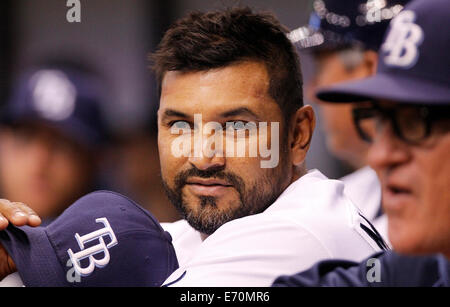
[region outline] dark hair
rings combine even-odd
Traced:
[[[240,61],[249,60],[261,61],[266,65],[270,79],[269,94],[279,105],[287,121],[295,111],[303,105],[302,84],[302,79],[299,60],[295,48],[286,36],[288,31],[271,13],[255,13],[248,7],[242,8],[230,8],[222,11],[206,12],[194,12],[174,23],[165,34],[155,53],[151,57],[158,84],[159,91],[161,91],[161,83],[165,73],[171,71],[192,72],[224,67]]]

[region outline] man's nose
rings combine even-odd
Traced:
[[[210,135],[202,134],[194,137],[194,149],[191,153],[189,157],[189,162],[193,165],[200,170],[206,170],[214,168],[223,168],[225,165],[225,161],[226,161],[223,148],[220,139],[216,139],[217,142],[210,142],[215,139]]]
[[[392,125],[385,121],[376,131],[368,153],[368,163],[377,172],[397,166],[408,161],[410,157],[409,147],[410,145],[399,139],[393,130]]]

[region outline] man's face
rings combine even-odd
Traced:
[[[350,70],[344,64],[340,56],[337,52],[322,53],[315,57],[317,65],[317,70],[313,79],[308,82],[307,86],[310,99],[316,102],[320,111],[320,116],[321,126],[325,133],[326,137],[327,147],[335,156],[356,168],[360,167],[366,164],[366,157],[368,146],[360,140],[354,126],[352,118],[352,104],[348,104],[342,103],[338,104],[334,103],[325,103],[317,99],[314,94],[318,88],[331,86],[337,83],[364,78],[370,75],[371,71],[365,68],[362,64]]]
[[[84,151],[81,151],[79,147],[52,128],[36,123],[28,123],[14,128],[2,128],[1,132],[0,155],[0,175],[1,191],[4,198],[25,203],[37,212],[43,218],[53,217],[60,213],[73,201],[84,193],[86,184],[91,179]]]
[[[170,200],[181,212],[186,219],[194,228],[207,235],[212,233],[223,224],[234,219],[261,212],[273,203],[290,182],[292,175],[289,154],[283,136],[283,117],[279,105],[268,95],[269,79],[265,65],[255,62],[242,62],[242,63],[208,71],[183,73],[177,72],[167,72],[163,80],[158,121],[159,130],[158,141],[161,165],[162,178]],[[204,126],[209,122],[215,122],[224,127],[223,138],[226,141],[222,148],[216,145],[214,155],[195,154],[193,149],[185,156],[177,156],[174,152],[173,144],[177,138],[184,137],[194,147],[197,142],[193,131],[198,131],[200,124]],[[236,145],[240,137],[226,135],[226,122],[234,122],[238,128],[243,123],[253,122],[257,124],[267,122],[267,133],[257,133],[252,135],[248,130],[243,137],[247,142],[245,156],[233,156],[227,153],[226,146],[232,143]],[[273,146],[275,138],[279,138],[280,148],[276,153],[280,155],[276,166],[268,168],[261,168],[261,161],[267,159],[256,156],[248,156],[249,143],[267,141],[268,147]],[[182,136],[172,133],[171,128],[184,126],[192,128],[191,132],[186,133]],[[200,131],[200,138],[203,142],[201,146],[207,143],[208,132]],[[273,132],[270,128],[273,122],[279,123],[280,131]],[[201,123],[195,122],[193,117],[201,114]]]
[[[432,125],[431,135],[422,142],[416,145],[409,144],[399,139],[394,133],[390,124],[386,123],[378,131],[370,148],[368,157],[370,165],[377,171],[382,187],[382,203],[389,220],[389,237],[395,249],[405,253],[428,253],[443,252],[450,256],[450,165],[449,160],[450,144],[449,119],[444,119]],[[388,102],[384,102],[384,105],[393,105]]]

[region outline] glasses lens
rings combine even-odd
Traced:
[[[426,109],[422,108],[414,107],[404,107],[397,110],[395,119],[399,132],[404,140],[411,142],[417,142],[421,140],[426,137],[427,132],[426,115]]]
[[[368,142],[372,142],[376,131],[377,120],[376,119],[377,111],[373,108],[354,108],[353,111],[353,115],[356,128],[359,134],[362,139]]]

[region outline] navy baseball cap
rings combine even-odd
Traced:
[[[317,97],[323,101],[336,102],[360,102],[374,99],[379,100],[383,99],[412,104],[448,105],[450,101],[450,39],[447,31],[450,27],[450,2],[446,0],[414,0],[392,21],[389,30],[380,51],[377,71],[374,76],[359,81],[347,82],[321,89],[317,93]]]
[[[93,147],[106,140],[108,135],[105,121],[102,115],[101,106],[106,98],[104,86],[98,77],[86,71],[69,66],[49,65],[32,69],[22,74],[15,85],[11,97],[1,111],[0,120],[3,124],[18,124],[26,122],[43,122],[55,128],[66,136],[88,147]]]
[[[10,226],[4,231],[0,232],[0,241],[14,261],[25,286],[87,287],[96,286],[160,286],[170,274],[178,268],[178,264],[170,235],[163,230],[155,218],[148,212],[129,199],[117,193],[106,191],[97,191],[82,197],[71,206],[59,217],[47,227],[18,227]]]
[[[391,19],[398,14],[409,0],[313,0],[313,11],[310,16],[309,24],[301,27],[290,32],[289,37],[293,43],[301,49],[306,49],[312,51],[337,50],[357,45],[362,47],[362,49],[378,50],[382,42],[383,37]]]

